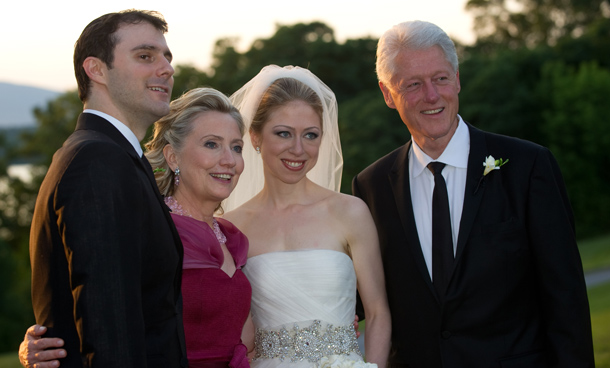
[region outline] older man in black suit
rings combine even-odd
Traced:
[[[589,308],[581,263],[575,239],[573,216],[559,168],[551,153],[545,148],[526,141],[484,132],[466,123],[458,114],[460,84],[457,55],[452,41],[438,26],[415,20],[395,26],[381,37],[377,52],[377,74],[386,105],[397,110],[412,136],[412,140],[371,165],[353,180],[353,192],[368,204],[378,228],[384,263],[388,296],[392,317],[392,348],[388,366],[421,368],[460,367],[476,368],[501,367],[594,367]]]
[[[75,46],[74,65],[84,111],[78,119],[75,131],[57,152],[40,189],[32,222],[30,246],[33,305],[37,323],[48,327],[46,337],[58,337],[64,340],[67,357],[59,360],[62,367],[183,367],[187,365],[180,305],[182,245],[167,209],[158,191],[151,168],[139,144],[149,126],[168,113],[173,80],[172,56],[164,37],[168,25],[158,13],[131,10],[103,15],[86,26]]]

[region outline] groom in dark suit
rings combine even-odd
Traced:
[[[30,251],[32,270],[32,296],[36,322],[49,328],[45,336],[63,338],[68,357],[60,360],[61,367],[187,367],[180,303],[182,244],[154,180],[152,170],[139,144],[151,124],[168,113],[173,80],[172,56],[164,37],[167,27],[165,20],[155,12],[129,10],[105,15],[91,22],[84,30],[75,45],[74,64],[81,99],[84,103],[84,111],[79,118],[74,132],[56,153],[38,194],[31,230]]]
[[[396,25],[381,37],[377,52],[377,74],[386,105],[397,110],[412,136],[412,140],[374,163],[354,178],[352,191],[368,204],[377,225],[385,270],[387,292],[392,315],[392,344],[389,367],[433,368],[544,367],[594,367],[589,308],[581,263],[575,239],[573,216],[559,168],[552,154],[545,148],[526,141],[484,132],[466,123],[458,114],[460,84],[457,55],[452,41],[441,29],[431,23],[416,21]]]

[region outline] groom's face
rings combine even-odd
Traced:
[[[427,49],[402,51],[395,60],[396,70],[391,79],[389,85],[379,83],[387,105],[397,110],[416,143],[425,151],[425,147],[431,144],[446,146],[456,129],[458,121],[457,115],[459,105],[458,94],[460,90],[459,72],[455,71],[439,47],[434,46]]]

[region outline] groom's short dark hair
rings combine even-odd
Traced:
[[[83,64],[86,58],[92,56],[98,58],[106,64],[110,70],[114,59],[114,50],[118,40],[115,34],[122,24],[138,24],[145,21],[163,33],[166,33],[168,29],[167,23],[159,12],[151,11],[130,9],[124,11],[106,14],[94,20],[86,26],[75,44],[74,55],[74,64],[75,74],[78,86],[79,98],[84,102],[89,97],[90,80],[83,68]]]

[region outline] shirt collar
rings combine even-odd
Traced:
[[[134,148],[140,157],[142,157],[143,153],[140,143],[133,131],[124,124],[117,119],[107,114],[97,110],[90,109],[86,109],[82,112],[93,114],[101,117],[105,119],[113,125],[117,129],[121,132],[121,133],[129,142]]]
[[[438,159],[434,160],[429,156],[419,147],[415,141],[412,141],[411,149],[412,153],[410,162],[412,163],[411,172],[414,178],[420,175],[430,162],[435,161],[439,161],[451,166],[458,168],[467,168],[470,143],[469,131],[461,116],[458,115],[459,121],[458,126],[446,148]]]

